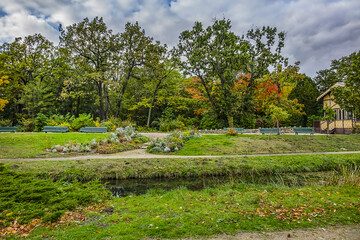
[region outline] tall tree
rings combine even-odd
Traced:
[[[117,118],[120,114],[120,113],[124,96],[129,83],[132,79],[139,80],[141,77],[141,71],[151,52],[149,48],[153,43],[153,39],[145,35],[145,31],[139,26],[138,22],[132,24],[128,22],[125,26],[125,31],[121,33],[119,39],[120,47],[117,53],[117,60],[115,63],[119,68],[113,73],[112,78],[115,90],[115,94],[116,101],[114,115]]]
[[[286,67],[288,62],[287,58],[283,57],[281,52],[285,44],[285,32],[278,32],[276,27],[263,26],[262,28],[254,28],[249,30],[246,35],[249,45],[247,52],[249,57],[246,66],[246,70],[244,73],[249,75],[248,83],[245,94],[243,103],[242,108],[244,112],[252,112],[255,110],[254,105],[254,91],[257,87],[256,79],[263,77],[265,74],[269,74],[269,68],[271,67],[276,68],[279,64],[283,64],[283,67]]]
[[[230,20],[214,20],[213,26],[204,29],[201,22],[196,22],[192,29],[181,33],[179,43],[176,49],[174,49],[174,53],[178,58],[180,66],[188,73],[200,79],[209,100],[213,109],[216,114],[226,116],[228,121],[229,127],[233,127],[233,118],[238,109],[241,98],[234,90],[235,83],[240,73],[245,70],[245,64],[247,60],[247,56],[246,52],[248,45],[244,40],[231,31],[231,24]]]
[[[295,66],[290,66],[284,69],[283,69],[281,65],[278,65],[274,72],[263,76],[259,81],[271,83],[275,86],[276,91],[272,91],[270,95],[268,95],[262,107],[265,113],[273,118],[274,122],[276,125],[278,134],[280,134],[279,125],[280,121],[283,121],[287,119],[292,115],[297,115],[302,114],[303,105],[298,103],[298,99],[289,99],[289,95],[291,91],[296,85],[300,81],[304,78],[304,75],[298,73],[299,69],[298,64],[300,63],[296,63]]]
[[[360,51],[350,54],[350,55],[339,60],[338,77],[341,81],[345,83],[345,87],[339,87],[334,89],[335,101],[343,108],[349,112],[352,112],[356,117],[360,116]]]
[[[317,101],[317,98],[320,94],[319,90],[318,90],[314,81],[309,77],[305,76],[303,79],[299,79],[299,80],[296,85],[291,92],[289,96],[289,99],[297,99],[299,103],[304,105],[304,106],[303,110],[305,114],[300,117],[296,118],[296,122],[297,126],[307,126],[308,122],[308,117],[312,116],[313,115],[318,115],[319,111],[321,108],[321,103]]]
[[[80,60],[82,64],[82,69],[88,80],[89,78],[96,87],[99,100],[99,114],[101,120],[105,118],[104,107],[104,92],[107,88],[105,84],[106,80],[106,74],[109,70],[115,54],[118,50],[119,34],[113,34],[111,30],[108,29],[102,18],[95,17],[91,22],[87,17],[81,22],[69,26],[64,29],[60,25],[60,30],[61,34],[60,39],[60,45],[68,49],[74,58],[73,64],[77,64]]]

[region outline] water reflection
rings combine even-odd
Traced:
[[[252,184],[278,184],[286,186],[300,186],[318,184],[327,184],[327,179],[335,173],[330,172],[314,172],[310,173],[303,173],[281,174],[266,176],[222,176],[223,177],[216,176],[212,176],[196,178],[165,179],[143,179],[113,180],[109,180],[103,181],[112,193],[114,197],[122,197],[130,195],[139,195],[144,194],[151,189],[160,189],[164,191],[168,191],[182,187],[185,187],[192,191],[197,191],[209,187],[216,187],[220,185],[227,184],[247,183]]]
[[[110,180],[104,181],[109,189],[113,194],[114,197],[122,197],[130,195],[138,195],[145,194],[148,190],[153,189],[160,189],[166,191],[168,191],[182,187],[186,187],[188,189],[192,191],[197,191],[202,189],[206,187],[215,187],[221,184],[229,183],[229,177],[207,177],[205,178],[197,178],[175,179],[140,179],[118,180]]]

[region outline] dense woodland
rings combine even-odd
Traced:
[[[312,126],[313,120],[322,117],[322,105],[315,100],[322,92],[337,82],[345,82],[345,88],[337,93],[343,107],[355,113],[359,112],[359,100],[360,52],[351,55],[332,62],[330,69],[320,70],[314,80],[299,71],[299,62],[289,64],[286,56],[282,53],[285,43],[285,33],[271,27],[250,28],[245,35],[239,36],[232,32],[230,19],[215,20],[211,26],[205,28],[201,22],[196,22],[191,29],[180,33],[178,45],[171,49],[145,33],[138,23],[126,23],[124,32],[115,33],[107,27],[102,18],[97,17],[92,20],[87,19],[67,27],[59,26],[60,38],[58,46],[40,34],[16,38],[13,42],[1,44],[0,54],[0,125],[17,125],[24,131],[39,131],[43,125],[71,126],[72,130],[77,130],[82,126],[118,126],[135,125],[141,129],[150,128],[164,130],[179,128],[196,127],[202,129],[214,129],[226,127],[241,127],[248,128],[271,127],[278,123],[284,126]]]

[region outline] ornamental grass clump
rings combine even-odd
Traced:
[[[63,146],[59,145],[55,145],[50,148],[45,150],[53,153],[69,153],[73,152],[80,153],[90,152],[103,153],[112,153],[124,151],[133,149],[138,148],[140,144],[148,141],[149,139],[141,134],[137,133],[133,127],[127,127],[123,128],[119,128],[116,132],[110,132],[105,139],[93,139],[87,143],[74,143],[71,141],[67,144]]]
[[[148,152],[153,153],[163,152],[166,153],[179,151],[184,145],[184,143],[194,138],[197,138],[202,136],[197,132],[193,131],[189,132],[182,132],[177,130],[165,138],[163,139],[159,139],[153,140],[150,144],[147,149]]]

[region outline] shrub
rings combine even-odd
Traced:
[[[200,137],[202,136],[198,133],[193,131],[191,132],[186,132],[176,131],[163,139],[157,139],[151,142],[147,149],[147,151],[151,153],[162,152],[174,152],[179,150],[183,147],[185,142],[190,140],[191,139]]]
[[[34,131],[39,132],[47,125],[48,117],[41,113],[39,113],[36,118],[35,117],[34,124],[35,128]]]
[[[233,136],[234,136],[238,135],[237,131],[232,128],[230,128],[226,131],[226,135]]]
[[[55,153],[60,152],[66,153],[73,152],[89,152],[94,151],[98,153],[113,153],[127,150],[137,148],[139,143],[143,143],[149,141],[147,137],[137,133],[133,127],[127,127],[123,128],[119,128],[116,132],[110,132],[105,139],[93,139],[89,142],[85,143],[74,143],[70,142],[63,146],[59,145],[55,145],[50,148],[46,149],[46,151]]]
[[[0,125],[1,127],[5,127],[12,126],[12,121],[10,120],[0,120]]]
[[[202,116],[199,127],[201,129],[215,129],[220,128],[222,127],[220,122],[218,118],[217,120],[215,117],[215,113],[211,111],[205,111],[202,115]]]
[[[102,127],[107,127],[107,131],[110,132],[115,131],[116,127],[112,122],[108,121],[103,121],[105,122],[101,122],[99,126]]]
[[[90,114],[80,114],[78,118],[75,118],[71,124],[71,128],[75,131],[79,131],[79,129],[85,127],[89,127],[94,126],[94,123],[92,118]]]
[[[34,120],[30,118],[27,119],[23,118],[20,123],[20,125],[21,125],[19,130],[22,131],[30,132],[34,131],[35,126],[34,125]]]
[[[256,125],[257,120],[256,120],[254,116],[250,114],[245,114],[244,116],[243,114],[240,120],[240,126],[244,127],[242,128],[250,129],[254,129]]]

